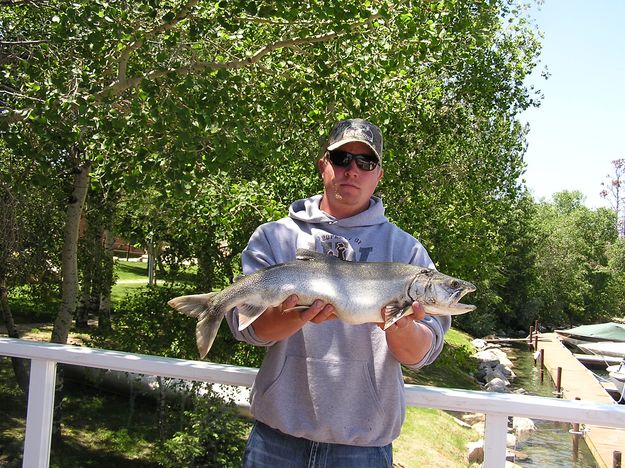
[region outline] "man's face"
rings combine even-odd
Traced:
[[[369,205],[369,201],[383,175],[383,171],[379,165],[371,171],[360,170],[353,159],[345,168],[332,164],[329,160],[325,159],[318,162],[324,185],[324,196],[320,207],[328,213],[338,218],[342,218],[352,216],[367,209]],[[354,154],[367,154],[375,157],[373,151],[366,144],[359,142],[351,142],[341,146],[338,150]]]

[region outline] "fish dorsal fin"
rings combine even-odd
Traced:
[[[299,248],[296,252],[296,259],[302,261],[320,260],[329,261],[335,260],[337,261],[341,261],[340,259],[332,255],[328,255],[312,250]]]

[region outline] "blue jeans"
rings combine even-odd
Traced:
[[[392,444],[382,447],[365,447],[315,442],[306,439],[294,437],[283,433],[268,426],[257,420],[248,439],[244,455],[243,468],[388,468],[392,468]]]

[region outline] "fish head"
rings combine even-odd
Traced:
[[[477,306],[464,304],[459,302],[465,295],[476,290],[475,285],[467,281],[449,276],[432,269],[425,268],[421,268],[412,281],[409,288],[408,294],[413,301],[419,302],[424,308],[426,312],[431,315],[460,315],[474,310]]]

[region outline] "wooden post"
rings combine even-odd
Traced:
[[[557,367],[556,382],[556,392],[555,392],[558,397],[562,397],[562,384],[562,367]]]
[[[546,350],[542,349],[540,351],[540,383],[543,384],[544,380],[544,357],[545,351]]]
[[[613,454],[613,468],[621,468],[621,460],[622,462],[621,452],[619,451],[614,451]]]
[[[538,349],[538,332],[536,328],[533,330],[535,331],[534,336],[534,349]]]
[[[572,431],[571,430],[572,436],[572,440],[573,462],[577,462],[578,460],[579,445],[580,433],[580,423],[574,423]],[[575,397],[575,400],[580,400],[580,397]]]
[[[533,341],[533,337],[534,329],[532,324],[529,329],[529,346],[530,352],[532,349]]]

